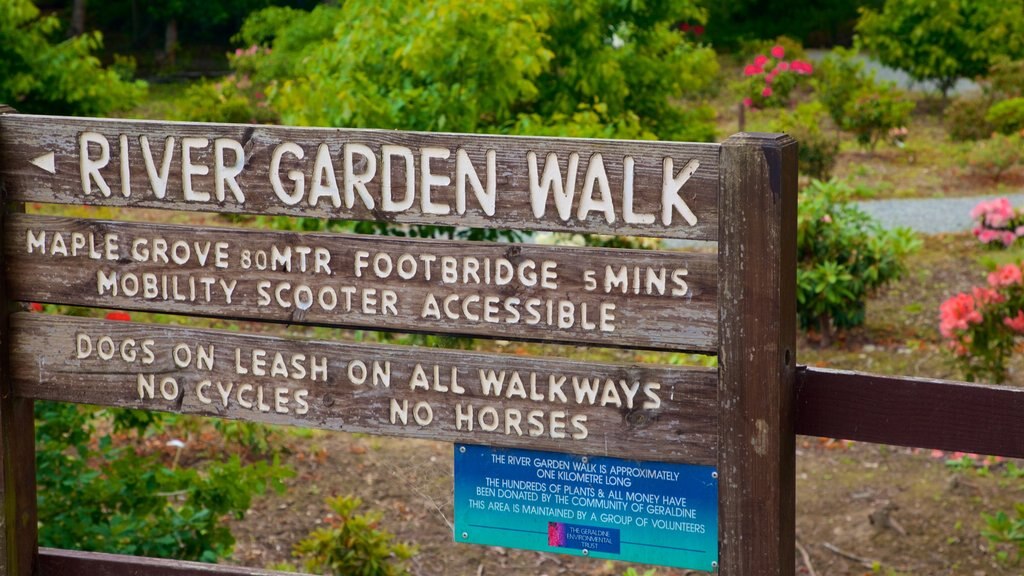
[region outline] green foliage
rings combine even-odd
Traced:
[[[1024,503],[1019,503],[1015,505],[1016,518],[1012,518],[1002,510],[993,515],[982,514],[987,524],[982,534],[992,543],[1006,543],[1016,546],[1017,563],[1024,555]],[[1002,560],[1007,562],[1011,556],[1003,550],[996,554]]]
[[[857,59],[855,50],[837,48],[818,64],[813,82],[817,98],[825,107],[836,126],[843,127],[845,119],[845,108],[859,90],[874,87],[874,78],[865,73],[863,61]]]
[[[866,149],[873,151],[880,140],[888,134],[890,130],[903,127],[909,122],[914,103],[903,96],[891,84],[880,84],[870,88],[866,87],[858,90],[844,107],[844,118],[843,127],[854,134],[859,144]]]
[[[800,324],[805,328],[817,327],[825,338],[831,337],[832,328],[845,329],[864,323],[866,299],[876,290],[890,282],[899,279],[905,271],[904,257],[919,247],[920,242],[909,229],[886,230],[868,215],[849,202],[853,190],[843,183],[835,180],[827,182],[815,180],[800,193],[797,236],[797,299]]]
[[[131,107],[145,92],[145,83],[125,81],[115,69],[104,69],[93,53],[103,45],[101,35],[97,32],[86,34],[67,40],[58,40],[61,36],[59,20],[53,16],[40,16],[39,10],[28,0],[0,0],[0,102],[16,107],[20,112],[77,115],[102,115],[111,111]]]
[[[241,517],[250,506],[253,495],[264,492],[268,486],[282,491],[282,481],[292,473],[275,461],[244,464],[236,456],[224,462],[211,462],[203,469],[165,467],[155,455],[140,455],[131,446],[116,446],[109,434],[92,443],[96,419],[101,413],[65,403],[36,402],[37,471],[40,545],[54,547],[213,562],[230,554],[235,539],[221,520],[226,514]],[[114,430],[133,428],[142,431],[156,421],[150,414],[140,418],[138,412],[114,411]]]
[[[991,65],[1001,57],[1018,58],[1024,54],[1024,0],[1010,0],[999,2],[976,2],[957,0],[887,0],[881,11],[865,9],[857,26],[860,42],[886,65],[904,70],[916,80],[935,80],[945,97],[958,79],[981,76],[987,73]]]
[[[993,97],[1001,99],[1024,97],[1024,60],[1008,60],[1004,59],[996,62],[990,69],[987,78],[987,90]]]
[[[997,184],[1003,175],[1009,170],[1020,164],[1024,153],[1024,143],[1019,135],[1006,136],[999,134],[995,134],[989,139],[980,141],[972,145],[967,151],[964,162],[973,172],[991,177]]]
[[[261,91],[255,89],[250,79],[233,74],[218,81],[200,80],[189,85],[182,98],[175,103],[174,115],[181,120],[204,122],[243,123],[272,123],[277,119],[269,108]]]
[[[799,144],[799,168],[800,172],[818,180],[828,180],[837,161],[840,143],[837,134],[821,129],[827,113],[821,102],[811,102],[799,105],[793,112],[783,112],[776,121],[773,130],[787,133],[795,138]]]
[[[518,133],[705,140],[714,136],[710,110],[702,104],[677,105],[669,99],[710,94],[718,70],[713,50],[693,44],[670,27],[678,18],[703,19],[702,12],[689,0],[659,0],[650,2],[527,0],[477,1],[434,0],[422,2],[351,0],[340,6],[320,6],[310,12],[278,9],[256,13],[246,22],[238,39],[272,48],[245,64],[256,82],[268,82],[271,105],[288,124],[503,133]]]
[[[957,98],[946,109],[943,115],[947,132],[952,140],[959,142],[982,140],[989,138],[995,130],[992,124],[987,121],[986,117],[989,106],[987,101],[980,98],[965,98]]]
[[[994,127],[995,130],[1003,134],[1011,134],[1024,131],[1024,97],[1018,97],[998,102],[992,105],[988,110],[985,116],[985,120]]]
[[[368,576],[406,576],[410,574],[405,563],[417,553],[416,547],[402,542],[394,542],[394,535],[377,527],[382,517],[379,512],[355,513],[363,503],[358,497],[339,496],[326,500],[334,515],[328,517],[329,526],[317,529],[295,546],[294,555],[304,559],[305,570],[318,574]]]

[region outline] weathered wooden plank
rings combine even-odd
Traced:
[[[235,419],[349,431],[637,459],[713,464],[716,452],[715,377],[714,370],[596,363],[396,346],[378,346],[288,339],[206,330],[20,313],[14,316],[12,355],[17,394],[23,397],[227,417]]]
[[[399,223],[604,233],[714,240],[717,234],[718,144],[540,138],[312,128],[158,122],[14,115],[0,119],[0,175],[13,199],[25,201],[286,215],[358,220],[384,220]],[[555,198],[565,193],[564,206]]]
[[[796,433],[801,434],[905,446],[1024,458],[1024,389],[941,380],[899,377],[815,368],[803,368],[797,372],[796,399]]]
[[[628,250],[571,248],[514,244],[414,240],[353,235],[284,233],[71,219],[22,215],[11,218],[6,244],[11,296],[20,300],[405,331],[424,331],[562,342],[713,351],[716,345],[716,268],[715,255]]]
[[[296,573],[271,571],[245,567],[210,564],[177,560],[127,556],[103,553],[41,548],[39,552],[39,572],[40,576],[61,575],[115,576],[185,576],[198,575],[221,576],[288,576]]]
[[[33,401],[14,396],[12,370],[9,357],[10,331],[9,321],[11,306],[5,282],[0,282],[0,501],[3,507],[0,511],[0,576],[33,576],[36,572],[37,528]],[[0,197],[0,204],[6,213],[21,211],[21,205],[7,202]],[[0,104],[0,118],[14,111],[10,108]],[[5,262],[0,254],[0,270],[5,270]],[[4,236],[0,224],[0,239]],[[0,181],[0,193],[4,184]]]
[[[797,151],[796,141],[780,134],[737,134],[723,144],[720,211],[723,215],[719,246],[720,277],[719,434],[719,519],[720,567],[722,576],[780,576],[793,575],[795,527],[795,459],[793,393],[795,371]]]

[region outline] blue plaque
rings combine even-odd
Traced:
[[[457,444],[455,448],[455,541],[484,544],[711,571],[718,561],[718,478],[713,467],[573,455],[546,452]]]

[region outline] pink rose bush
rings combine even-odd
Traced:
[[[940,307],[939,330],[954,358],[968,380],[973,381],[977,379],[999,383],[1007,378],[1007,363],[1014,352],[1018,350],[1024,342],[1024,272],[1021,264],[1007,264],[988,274],[986,286],[974,287],[970,293],[960,293],[946,300]]]
[[[1019,238],[1024,237],[1024,216],[1012,206],[1007,198],[1003,197],[980,202],[971,210],[970,215],[975,222],[972,232],[982,244],[992,247],[1008,247],[1014,244]]]
[[[785,48],[781,45],[774,45],[769,52],[770,56],[759,53],[744,69],[744,80],[741,86],[741,93],[744,94],[743,102],[746,107],[761,108],[782,106],[788,103],[789,94],[803,79],[813,74],[813,65],[809,62],[797,59],[790,61],[785,60]]]

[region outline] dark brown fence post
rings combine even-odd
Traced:
[[[10,334],[9,323],[11,303],[7,296],[6,280],[0,283],[0,404],[0,492],[3,502],[3,512],[0,519],[0,576],[33,576],[37,557],[37,533],[33,401],[14,397],[9,360]],[[0,195],[5,209],[1,217],[13,211],[20,211],[20,205],[11,206],[7,202],[7,194],[0,179]],[[0,115],[15,112],[11,107],[0,104]],[[6,270],[2,249],[0,249],[0,270]],[[3,223],[4,219],[0,223],[0,238],[4,238]],[[0,152],[0,163],[4,155]]]
[[[792,138],[779,134],[740,133],[729,138],[721,148],[719,266],[719,327],[720,331],[719,380],[719,533],[721,574],[729,576],[781,576],[794,574],[795,504],[795,450],[793,397],[795,374],[795,268],[797,184],[797,144]]]

